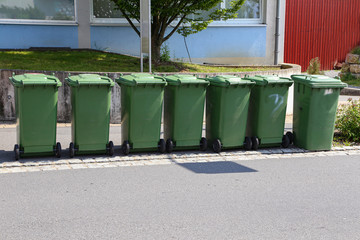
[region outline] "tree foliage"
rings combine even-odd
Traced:
[[[203,30],[214,20],[228,20],[237,16],[237,12],[245,1],[246,0],[234,0],[230,3],[230,7],[221,9],[216,8],[223,0],[151,0],[152,27],[152,45],[153,59],[158,62],[160,58],[160,46],[166,41],[176,32],[185,37]],[[140,0],[110,0],[115,3],[116,9],[120,10],[123,15],[127,20],[136,33],[140,36],[139,29],[135,26],[136,22],[140,22]],[[205,11],[209,13],[206,17],[202,13]]]

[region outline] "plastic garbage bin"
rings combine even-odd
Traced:
[[[208,78],[206,79],[211,83],[207,90],[206,105],[206,137],[210,145],[215,152],[219,152],[223,149],[244,147],[251,150],[252,144],[250,137],[245,137],[249,103],[251,88],[256,84],[251,81],[242,79],[235,76],[224,75]]]
[[[206,138],[202,138],[202,134],[204,110],[204,106],[206,94],[206,89],[209,83],[203,79],[199,79],[195,76],[191,75],[175,75],[166,77],[167,85],[165,89],[164,102],[164,134],[166,141],[166,150],[170,153],[174,149],[178,150],[183,149],[194,149],[199,148],[203,151],[207,149],[207,143]]]
[[[149,151],[158,150],[163,153],[166,149],[166,145],[164,140],[160,138],[162,111],[162,107],[164,95],[164,88],[167,84],[165,79],[161,77],[146,73],[139,73],[119,77],[116,81],[121,86],[121,112],[122,150],[125,155],[129,154],[130,150],[133,151]]]
[[[17,143],[14,147],[15,157],[17,161],[20,157],[34,156],[51,155],[55,154],[57,157],[61,157],[61,144],[56,142],[57,109],[58,95],[58,88],[63,84],[55,77],[42,74],[24,74],[10,77],[9,79],[14,87],[15,93],[15,98],[17,125]]]
[[[326,76],[316,75],[292,75],[291,77],[294,81],[295,85],[294,92],[294,105],[293,122],[294,144],[299,147],[309,150],[331,150],[335,124],[336,114],[338,104],[338,100],[341,89],[347,86],[347,84],[343,83],[338,79],[331,78]]]
[[[288,93],[289,87],[294,83],[291,79],[275,76],[277,75],[257,75],[253,77],[246,76],[245,79],[250,80],[256,83],[251,92],[250,100],[249,113],[247,127],[247,132],[248,136],[252,136],[252,144],[255,151],[259,146],[264,147],[281,146],[286,148],[290,145],[292,138],[289,134],[284,135],[284,130]]]
[[[110,78],[94,74],[81,74],[76,76],[71,76],[66,79],[66,83],[71,87],[71,97],[72,111],[71,116],[72,142],[70,143],[69,150],[70,157],[80,154],[104,154],[106,153],[111,156],[114,154],[114,144],[109,139],[110,108],[111,106],[111,90],[115,83]]]

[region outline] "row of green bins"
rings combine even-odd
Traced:
[[[135,152],[138,151],[145,151],[158,150],[162,153],[166,151],[166,144],[164,139],[160,139],[161,126],[162,110],[164,94],[164,89],[167,84],[165,79],[161,77],[145,73],[138,73],[119,77],[116,81],[121,87],[121,114],[122,150],[125,155],[129,154],[130,150]]]
[[[206,96],[206,89],[209,84],[209,82],[192,75],[174,75],[172,76],[166,77],[167,85],[165,89],[164,104],[164,137],[166,140],[166,149],[169,154],[172,150],[195,149],[199,148],[203,151],[207,149],[207,139],[202,137],[203,122],[205,98]]]
[[[219,152],[223,149],[238,148],[243,146],[248,150],[252,148],[252,143],[250,137],[245,137],[248,111],[250,94],[251,90],[255,83],[249,80],[245,80],[235,76],[223,75],[206,79],[211,83],[207,90],[206,113],[206,137],[215,152]]]
[[[57,107],[58,99],[58,88],[63,84],[55,77],[42,74],[26,74],[10,77],[9,79],[14,87],[15,93],[15,98],[17,125],[17,143],[14,147],[16,161],[21,157],[49,155],[55,154],[57,157],[61,157],[61,144],[56,142]]]
[[[299,147],[309,150],[331,150],[335,124],[336,114],[338,104],[338,100],[341,89],[347,86],[338,79],[330,78],[326,76],[316,75],[293,75],[291,76],[295,83],[294,94],[293,124],[294,144]]]
[[[286,112],[288,93],[289,87],[294,83],[291,79],[275,76],[277,75],[257,75],[253,77],[245,77],[245,79],[255,82],[255,85],[251,92],[247,128],[247,135],[252,137],[252,146],[255,151],[259,147],[266,147],[279,146],[288,147],[293,139],[292,135],[290,132],[284,135],[284,131]]]
[[[71,87],[71,97],[72,111],[71,118],[72,142],[70,143],[69,150],[70,157],[72,157],[76,154],[107,154],[111,156],[114,154],[114,146],[113,142],[109,140],[110,109],[111,105],[111,90],[115,83],[110,78],[94,74],[80,74],[80,75],[68,77],[65,82]]]

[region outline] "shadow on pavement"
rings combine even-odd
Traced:
[[[225,161],[227,162],[212,162],[190,163],[177,163],[178,165],[187,169],[195,173],[204,174],[214,174],[235,173],[245,173],[258,172],[257,170],[249,168],[245,166],[229,161]]]

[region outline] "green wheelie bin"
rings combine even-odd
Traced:
[[[69,146],[69,151],[70,157],[81,154],[107,154],[111,156],[114,154],[114,146],[113,142],[109,140],[110,109],[111,105],[111,90],[115,83],[110,78],[94,74],[82,74],[74,76],[70,76],[66,79],[66,83],[71,87],[71,100],[72,108],[71,117],[72,141]]]
[[[130,151],[149,151],[158,150],[163,154],[166,150],[166,145],[164,139],[160,139],[161,126],[162,110],[164,94],[164,89],[167,83],[164,78],[154,75],[146,73],[139,73],[119,77],[116,81],[121,86],[121,118],[122,146],[122,150],[125,155],[128,155]]]
[[[255,82],[255,85],[251,92],[247,129],[247,133],[252,139],[252,146],[255,151],[259,146],[264,147],[280,146],[287,148],[292,142],[293,138],[290,132],[284,135],[285,120],[288,94],[289,87],[293,84],[292,80],[288,78],[279,77],[275,75],[257,75],[252,77],[246,76],[245,79]]]
[[[299,147],[309,150],[331,150],[333,138],[338,100],[341,89],[348,85],[337,79],[319,75],[292,75],[291,77],[294,81],[295,86],[294,91],[294,103],[293,124],[294,144]]]
[[[57,110],[58,96],[58,88],[63,84],[55,77],[42,74],[24,74],[10,77],[9,79],[14,87],[15,93],[15,98],[17,125],[17,143],[14,147],[15,159],[17,160],[21,157],[51,155],[55,154],[57,157],[61,157],[61,144],[56,141]]]
[[[190,75],[174,75],[166,77],[167,85],[165,88],[164,101],[164,137],[166,140],[166,149],[170,154],[173,150],[192,149],[200,148],[204,152],[207,148],[207,143],[206,138],[202,137],[203,120],[205,99],[206,95],[206,89],[209,84],[206,80],[197,78],[196,76]]]
[[[206,137],[215,152],[219,152],[223,149],[227,149],[244,147],[249,150],[252,148],[252,143],[251,138],[246,137],[246,128],[248,112],[250,92],[255,83],[251,81],[242,79],[240,77],[227,75],[220,76],[212,77],[206,79],[211,83],[207,90],[206,103]]]

